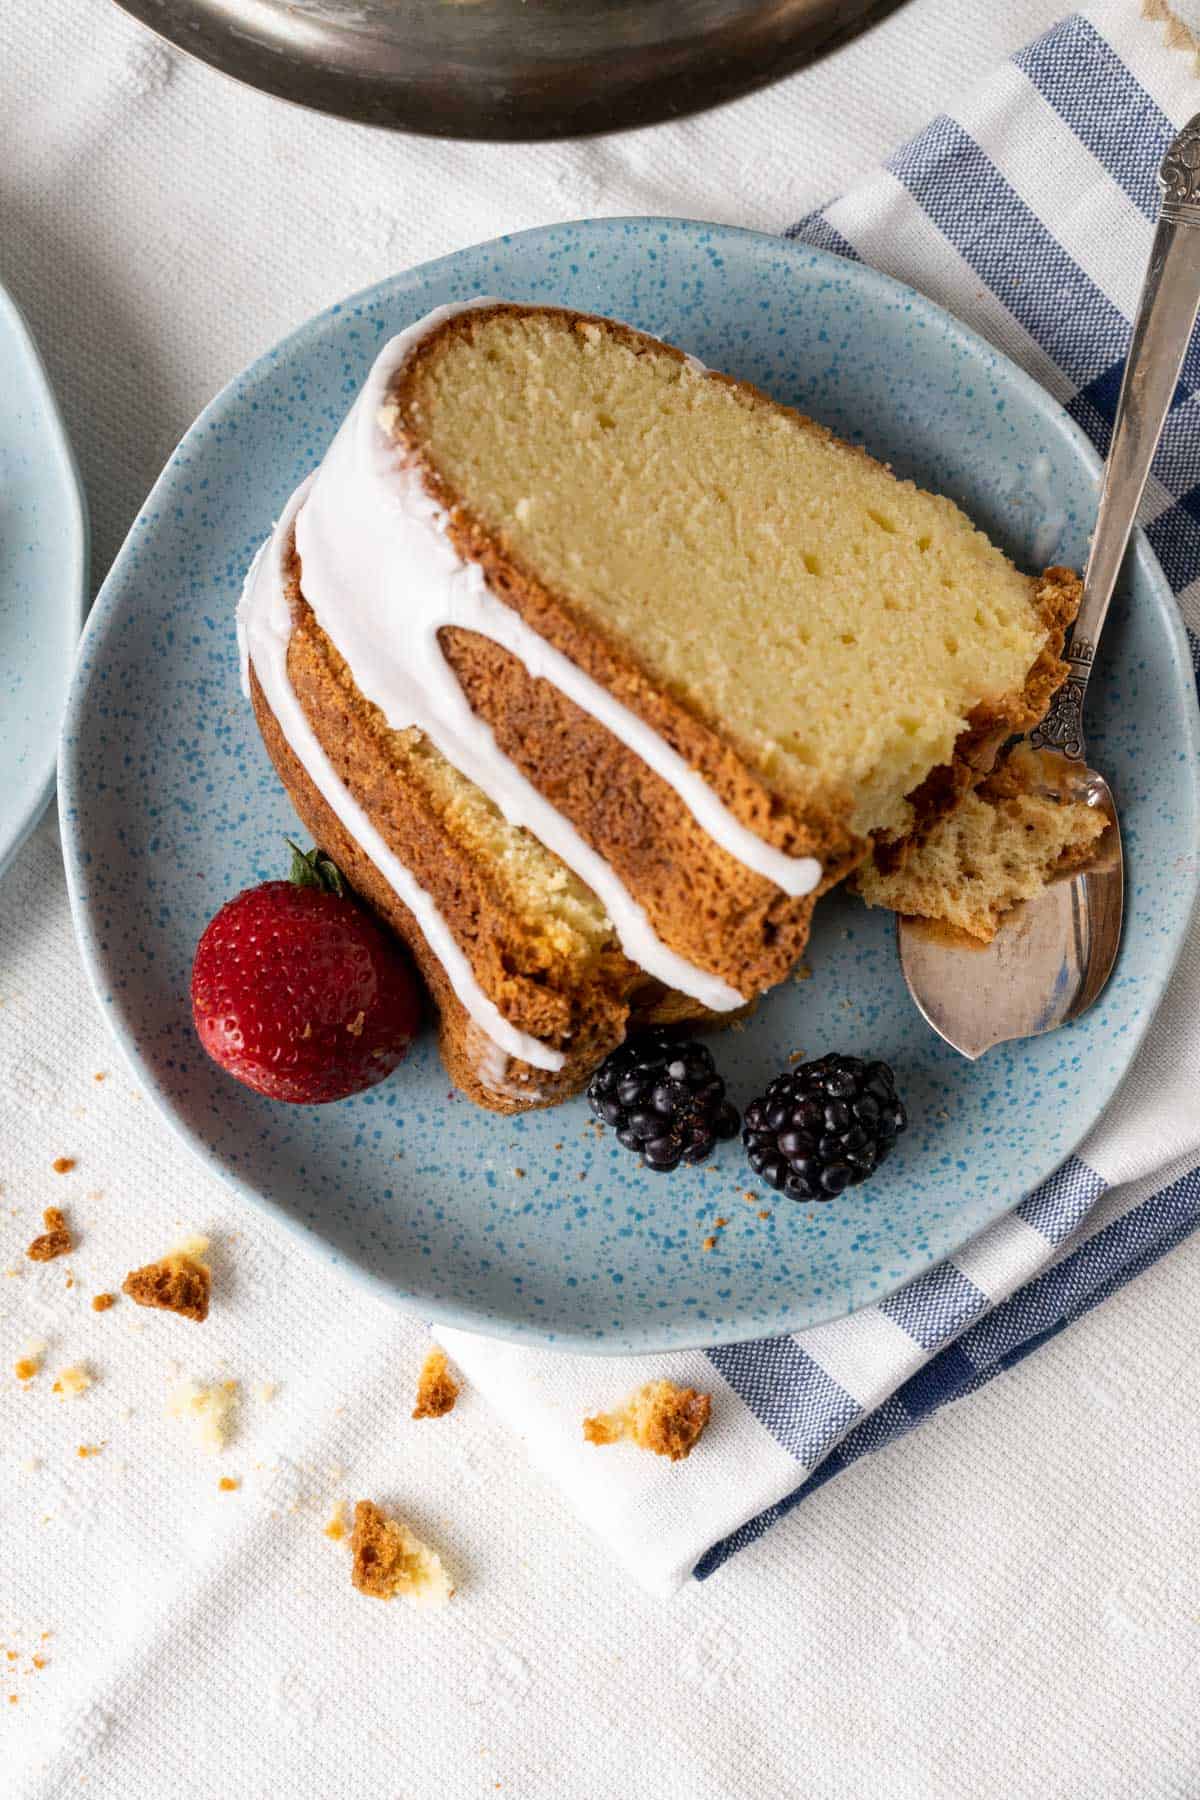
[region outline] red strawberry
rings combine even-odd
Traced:
[[[306,855],[294,847],[292,877],[245,890],[221,908],[201,935],[193,966],[191,994],[195,1026],[205,1050],[226,1072],[267,1097],[295,1103],[320,1103],[344,1098],[381,1082],[403,1058],[419,1025],[420,1005],[415,979],[399,948],[351,897],[335,864],[316,849]]]

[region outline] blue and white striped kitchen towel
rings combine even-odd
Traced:
[[[705,1578],[831,1477],[1017,1361],[1144,1269],[1200,1223],[1200,920],[1195,922],[1177,974],[1138,1061],[1101,1126],[1055,1176],[961,1252],[877,1306],[805,1333],[708,1351],[602,1362],[521,1349],[446,1330],[438,1334],[472,1381],[526,1439],[530,1451],[644,1586],[668,1593],[690,1574]],[[1125,0],[1076,12],[1012,59],[848,194],[792,227],[788,235],[876,266],[920,289],[981,332],[1047,387],[1104,452],[1157,209],[1156,168],[1172,135],[1200,106],[1192,64]],[[1143,506],[1142,521],[1183,610],[1200,679],[1200,344],[1194,341]],[[634,1455],[600,1457],[581,1442],[580,1420],[603,1397],[660,1374],[714,1391],[713,1422],[703,1450],[682,1469]]]

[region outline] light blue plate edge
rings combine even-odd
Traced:
[[[204,429],[236,389],[283,355],[296,353],[332,319],[378,297],[383,289],[400,294],[452,268],[464,254],[538,243],[566,230],[596,227],[651,229],[752,240],[826,269],[832,279],[845,279],[849,266],[857,280],[911,304],[973,353],[999,360],[1034,407],[1067,431],[1098,480],[1103,463],[1084,432],[1037,382],[988,340],[921,293],[866,264],[854,264],[801,242],[736,226],[657,216],[616,216],[562,221],[471,245],[367,286],[314,315],[233,376],[195,419],[185,438]],[[327,1240],[271,1198],[237,1177],[181,1119],[137,1048],[137,1040],[108,993],[102,961],[84,896],[83,851],[73,813],[80,772],[74,760],[78,715],[88,695],[85,664],[102,643],[116,605],[110,596],[118,587],[139,529],[171,482],[176,451],[164,466],[101,587],[84,628],[60,733],[58,792],[67,885],[80,952],[93,991],[127,1065],[175,1134],[229,1187],[267,1213],[318,1256],[330,1254]],[[557,1328],[552,1338],[515,1321],[488,1318],[485,1335],[524,1345],[603,1357],[702,1348],[744,1340],[746,1330],[735,1327],[673,1336],[662,1345],[618,1336],[599,1340]],[[1135,1059],[1177,964],[1200,891],[1200,868],[1190,868],[1188,905],[1181,905],[1149,988],[1148,1003],[1126,1039],[1128,1052],[1124,1067],[1094,1099],[1092,1113],[1084,1114],[1062,1160],[1070,1156],[1090,1130]],[[1200,761],[1200,714],[1190,649],[1174,594],[1142,530],[1132,539],[1132,553],[1162,607],[1176,674],[1193,703],[1182,714],[1183,750]],[[339,1260],[338,1269],[389,1303],[425,1313],[434,1322],[479,1334],[482,1327],[477,1313],[375,1274],[370,1268]],[[1186,824],[1193,839],[1200,838],[1200,792],[1194,784],[1187,791],[1192,810]],[[783,1323],[773,1336],[809,1328],[845,1313],[837,1309],[819,1319],[808,1314],[793,1326]],[[967,1232],[945,1255],[950,1259],[975,1234]],[[905,1283],[899,1282],[872,1297],[875,1305]]]
[[[64,547],[64,587],[74,599],[73,620],[78,635],[86,618],[90,552],[90,525],[84,490],[76,458],[44,363],[28,323],[10,292],[0,283],[0,329],[15,342],[40,392],[47,429],[46,440],[51,450],[66,504],[68,539]],[[61,739],[61,725],[57,741],[50,735],[43,774],[6,841],[0,843],[0,880],[37,824],[55,790],[57,756]],[[59,719],[65,718],[65,708],[74,676],[74,670],[63,670],[64,697]]]

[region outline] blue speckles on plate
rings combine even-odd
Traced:
[[[10,297],[0,287],[0,587],[0,875],[37,821],[52,792],[59,727],[85,605],[87,573],[87,523],[75,466],[49,384],[30,334]]]
[[[721,1146],[710,1169],[653,1177],[592,1124],[583,1101],[510,1120],[483,1114],[452,1093],[428,1035],[390,1081],[366,1096],[320,1110],[274,1106],[238,1088],[205,1060],[192,1034],[186,994],[193,947],[208,915],[235,890],[281,870],[282,835],[297,829],[239,690],[233,611],[245,566],[293,488],[321,455],[382,340],[436,305],[482,292],[554,301],[624,317],[802,407],[926,484],[951,494],[1024,565],[1082,561],[1095,504],[1096,458],[1058,406],[1004,359],[928,303],[871,271],[771,237],[687,222],[633,220],[561,225],[475,248],[396,278],[316,319],[236,380],[199,419],[160,480],[107,582],[88,627],[64,735],[61,798],[68,867],[80,939],[97,992],[142,1081],[186,1142],[238,1187],[302,1229],[315,1247],[411,1307],[470,1328],[599,1352],[719,1342],[802,1327],[878,1298],[960,1244],[1049,1174],[1094,1123],[1129,1062],[1173,964],[1194,895],[1197,735],[1191,668],[1168,589],[1144,542],[1131,560],[1088,715],[1093,753],[1117,792],[1131,858],[1129,924],[1117,972],[1099,1006],[1073,1027],[967,1064],[928,1032],[902,988],[889,917],[835,895],[818,908],[806,980],[784,984],[747,1027],[711,1039],[734,1098],[743,1106],[797,1050],[883,1056],[895,1066],[913,1125],[878,1178],[827,1206],[798,1207],[754,1182],[736,1143]],[[728,1220],[713,1251],[702,1248],[719,1216]]]

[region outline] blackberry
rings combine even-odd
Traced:
[[[717,1140],[735,1137],[739,1123],[738,1111],[725,1099],[725,1085],[706,1046],[693,1040],[674,1038],[661,1028],[627,1040],[607,1057],[590,1081],[586,1095],[595,1117],[615,1129],[619,1143],[640,1154],[644,1167],[661,1173],[675,1169],[681,1161],[698,1164],[709,1156]]]
[[[746,1109],[742,1137],[752,1169],[767,1183],[798,1201],[825,1201],[868,1178],[887,1157],[907,1123],[906,1112],[896,1093],[893,1070],[883,1061],[868,1062],[849,1056],[830,1054],[775,1076],[764,1094]]]

